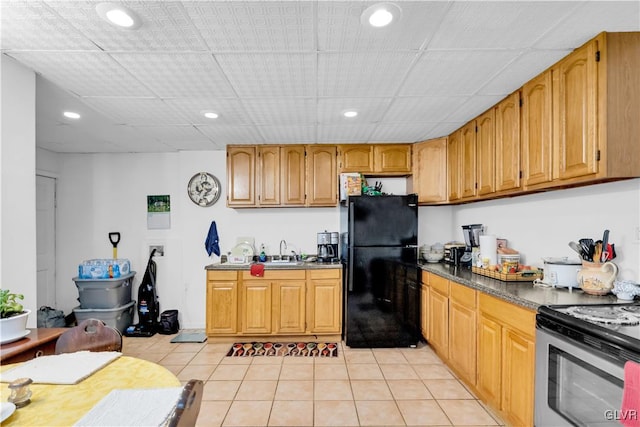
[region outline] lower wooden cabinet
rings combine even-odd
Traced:
[[[298,270],[266,270],[263,277],[252,276],[248,270],[207,270],[207,300],[206,331],[208,336],[297,335],[337,335],[341,333],[342,321],[342,269]]]
[[[535,311],[516,306],[480,292],[478,299],[479,326],[478,343],[478,380],[476,388],[482,399],[501,414],[510,425],[533,426],[535,354]]]
[[[221,334],[234,334],[238,332],[237,325],[238,292],[237,273],[234,271],[211,271],[207,273],[207,295],[206,332],[208,335]]]
[[[476,291],[468,287],[450,282],[449,311],[449,364],[459,377],[471,385],[475,385],[476,379]]]
[[[271,321],[272,309],[272,283],[266,280],[246,280],[241,284],[240,307],[241,332],[245,334],[266,334],[271,333],[272,329]]]
[[[308,270],[308,293],[307,304],[308,308],[307,325],[308,332],[314,334],[328,333],[335,334],[340,334],[342,325],[342,301],[341,270],[335,269],[328,270]]]
[[[509,425],[533,426],[535,351],[535,311],[518,306],[434,274],[422,272],[422,313],[421,325],[424,337],[437,354],[480,399],[502,416]]]
[[[432,276],[429,278],[430,288],[428,303],[428,327],[429,343],[438,355],[444,360],[448,360],[449,346],[448,340],[449,338],[449,310],[448,303],[449,281],[439,276]]]

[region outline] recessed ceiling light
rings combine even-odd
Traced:
[[[115,3],[107,2],[103,2],[96,5],[96,10],[102,19],[121,28],[128,29],[138,29],[141,25],[141,20],[137,14],[126,6]]]
[[[378,3],[367,8],[361,15],[361,24],[378,28],[387,26],[394,22],[398,22],[401,16],[401,11],[400,7],[393,3]]]
[[[213,111],[208,110],[204,110],[200,112],[207,118],[211,119],[215,119],[219,117],[219,114]]]
[[[358,114],[358,112],[354,110],[346,110],[342,113],[345,118],[355,118]]]
[[[78,113],[70,111],[66,111],[62,114],[67,118],[74,119],[78,119],[81,117]]]

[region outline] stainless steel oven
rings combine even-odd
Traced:
[[[539,427],[554,426],[619,426],[621,418],[638,419],[640,413],[621,412],[624,381],[624,363],[629,359],[640,363],[640,305],[615,305],[571,306],[541,306],[537,314],[535,393],[535,425]]]

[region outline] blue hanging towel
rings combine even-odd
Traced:
[[[218,256],[220,255],[219,240],[216,223],[215,221],[212,221],[205,241],[205,247],[209,256],[213,253]]]

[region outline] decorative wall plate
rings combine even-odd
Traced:
[[[211,174],[206,172],[201,172],[194,175],[189,181],[187,190],[189,198],[197,205],[203,207],[207,207],[213,205],[219,198],[221,190],[221,186],[219,180]]]

